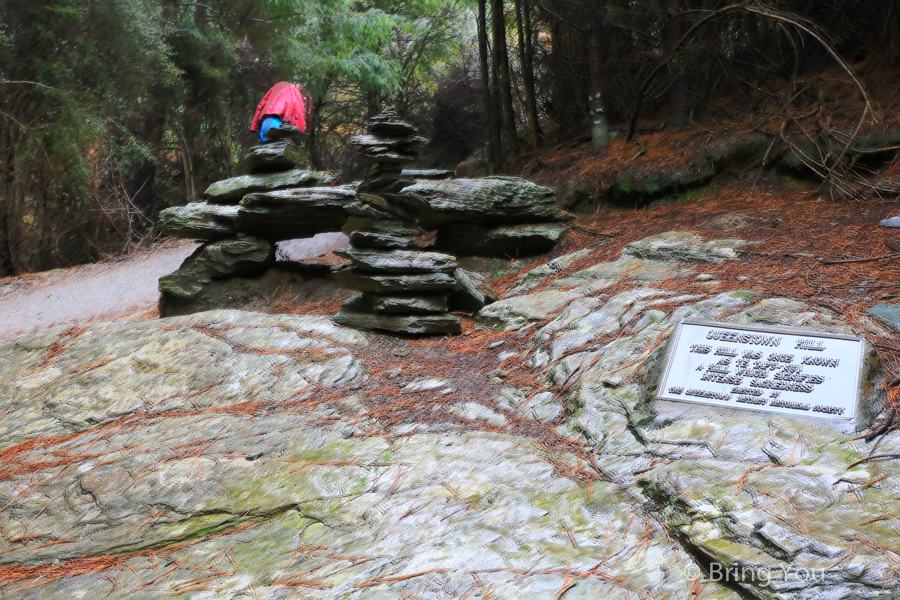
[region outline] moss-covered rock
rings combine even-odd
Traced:
[[[237,206],[208,204],[209,203],[191,203],[184,206],[172,207],[161,211],[157,223],[157,227],[163,234],[181,238],[210,241],[236,236],[236,228]]]
[[[251,148],[240,162],[244,172],[251,175],[286,171],[298,168],[306,164],[305,150],[292,143],[282,141],[258,145]],[[322,185],[327,184],[323,182],[316,185]]]
[[[237,230],[275,241],[309,237],[325,232],[336,232],[341,230],[349,216],[347,207],[356,200],[356,192],[345,188],[329,187],[313,187],[246,194],[240,202],[237,220]]]
[[[567,220],[572,216],[557,207],[555,194],[552,189],[535,184],[522,178],[494,176],[481,179],[459,179],[420,181],[396,195],[396,201],[415,217],[419,224],[428,230],[452,222],[493,223],[511,223],[557,221]]]
[[[264,271],[275,263],[275,245],[266,240],[251,238],[244,238],[235,240],[226,240],[205,245],[199,248],[173,273],[160,278],[159,285],[160,292],[182,301],[189,301],[195,298],[213,279],[246,275]]]
[[[458,254],[474,256],[508,256],[512,257],[527,256],[548,252],[558,243],[569,228],[559,225],[535,224],[508,226],[492,228],[463,224],[452,224],[441,228],[437,242],[437,248]]]
[[[371,303],[362,297],[345,302],[334,318],[335,323],[360,330],[379,330],[410,335],[424,335],[445,334],[456,335],[462,332],[459,317],[447,314],[429,314],[434,311],[415,310],[410,314],[393,314],[387,311],[375,311]]]
[[[328,186],[335,181],[335,176],[329,172],[310,171],[299,169],[292,169],[287,171],[241,176],[223,180],[213,183],[205,190],[203,197],[207,202],[217,204],[237,204],[247,194],[255,192],[265,192],[293,188]]]
[[[612,170],[607,174],[609,180],[608,191],[614,198],[647,200],[671,192],[704,184],[727,168],[737,165],[743,167],[759,164],[765,156],[771,142],[770,138],[761,133],[751,133],[714,140],[711,144],[693,148],[690,155],[669,165],[662,166],[647,159],[640,160],[641,152],[628,164]]]

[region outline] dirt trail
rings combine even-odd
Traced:
[[[157,286],[159,278],[176,270],[199,245],[191,242],[177,242],[170,240],[159,246],[104,263],[79,266],[67,269],[0,279],[0,342],[43,328],[59,325],[71,325],[125,318],[156,318],[159,295]],[[332,250],[347,246],[349,240],[341,233],[326,233],[307,239],[286,241],[279,244],[283,260],[300,261],[330,256]]]
[[[72,268],[0,280],[0,341],[5,341],[19,335],[47,327],[92,322],[127,317],[137,318],[155,315],[158,298],[157,282],[160,277],[177,269],[183,260],[193,252],[197,245],[193,243],[180,243],[175,245],[170,242],[162,246],[140,252],[105,263],[78,266]]]

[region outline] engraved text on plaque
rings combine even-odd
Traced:
[[[669,347],[667,363],[656,396],[663,399],[695,402],[835,419],[853,419],[855,414],[864,341],[856,337],[807,331],[791,328],[756,327],[714,323],[683,322],[675,330]]]

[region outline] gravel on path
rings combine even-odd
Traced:
[[[155,317],[159,295],[157,284],[160,277],[176,270],[198,245],[190,242],[180,243],[167,242],[166,244],[103,263],[84,265],[42,273],[0,279],[0,342],[40,329],[57,325],[72,325],[123,318]]]
[[[178,269],[181,264],[200,244],[168,240],[163,244],[106,262],[0,279],[0,342],[37,330],[58,325],[74,325],[127,318],[158,318],[158,279]],[[332,250],[349,246],[349,239],[341,233],[325,233],[306,239],[279,242],[280,259],[288,261],[335,262],[341,260],[331,254]]]

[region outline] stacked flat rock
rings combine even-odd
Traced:
[[[394,194],[415,182],[412,176],[403,174],[403,166],[414,162],[418,156],[418,150],[427,140],[417,134],[417,129],[410,123],[401,120],[395,111],[384,111],[367,122],[367,135],[357,135],[350,139],[356,150],[356,157],[359,161],[372,164],[370,172],[360,187],[360,191],[379,195]]]
[[[311,237],[319,233],[340,230],[349,216],[345,207],[355,201],[356,191],[332,186],[336,178],[332,173],[306,170],[298,167],[306,162],[303,151],[296,143],[299,130],[291,126],[270,130],[269,137],[280,140],[250,148],[241,165],[247,174],[212,183],[203,193],[203,201],[166,209],[159,214],[158,226],[162,233],[179,238],[203,241],[203,245],[173,273],[159,280],[161,316],[182,313],[184,308],[198,300],[206,287],[214,280],[259,276],[275,264],[275,241]]]
[[[460,333],[459,317],[447,314],[449,296],[457,283],[452,274],[457,267],[456,258],[449,254],[401,249],[360,249],[352,248],[334,252],[339,256],[349,259],[353,266],[335,271],[334,278],[345,287],[364,292],[363,296],[351,300],[342,307],[335,319],[337,323],[360,329],[378,329],[413,334]]]
[[[254,146],[250,149],[242,161],[242,168],[247,175],[286,171],[303,167],[306,162],[305,152],[298,146],[288,141],[281,141]]]
[[[368,176],[358,188],[357,201],[347,209],[351,216],[344,229],[354,247],[334,252],[352,263],[333,272],[335,280],[345,287],[364,293],[346,303],[335,317],[337,323],[360,329],[376,329],[415,335],[434,334],[459,334],[461,329],[459,316],[448,314],[450,310],[477,310],[495,299],[490,290],[478,276],[458,269],[455,255],[425,250],[434,244],[436,232],[429,233],[417,224],[415,215],[396,202],[396,194],[415,183],[415,179],[403,173],[403,165],[415,161],[418,147],[427,140],[417,135],[415,127],[399,119],[394,111],[385,111],[368,122],[368,134],[354,137],[358,160],[374,164]],[[421,174],[446,178],[450,173],[434,171]]]
[[[478,179],[419,177],[423,171],[403,170],[404,178],[408,172],[418,174],[412,184],[404,181],[399,192],[360,192],[344,230],[349,236],[355,231],[366,231],[403,236],[420,236],[428,232],[436,232],[437,239],[430,244],[435,249],[458,255],[520,257],[548,252],[560,241],[569,228],[559,223],[574,217],[558,207],[554,190],[519,177],[495,176]],[[360,185],[360,190],[375,187],[367,181]]]
[[[372,330],[377,329],[414,335],[437,334],[458,334],[461,330],[459,317],[447,313],[451,310],[475,311],[496,299],[479,276],[458,268],[455,256],[443,253],[417,250],[415,240],[365,232],[355,232],[351,240],[355,244],[363,244],[370,247],[339,250],[334,253],[351,261],[351,265],[333,271],[334,279],[344,287],[363,292],[362,296],[353,299],[344,304],[334,319],[337,323],[358,329]]]
[[[260,144],[251,148],[244,157],[241,163],[244,173],[251,175],[256,174],[286,171],[303,167],[307,162],[307,154],[300,144],[307,135],[290,123],[283,123],[280,127],[268,129],[266,137],[270,142]]]
[[[352,138],[359,160],[372,166],[362,183],[334,186],[333,174],[296,168],[304,161],[290,131],[276,132],[278,141],[252,148],[243,164],[248,174],[213,183],[205,192],[202,201],[162,211],[158,225],[164,234],[205,242],[175,273],[160,279],[160,315],[175,314],[166,307],[177,307],[179,315],[198,303],[214,280],[259,276],[274,264],[275,242],[308,237],[325,232],[343,231],[349,236],[352,247],[336,253],[350,261],[350,265],[334,270],[334,278],[343,286],[363,293],[342,307],[335,321],[359,329],[375,329],[412,334],[459,334],[461,320],[450,311],[475,312],[497,299],[479,275],[458,268],[456,255],[522,255],[549,251],[567,229],[551,222],[571,218],[557,207],[553,190],[516,177],[490,177],[482,179],[455,179],[453,171],[404,169],[416,160],[419,147],[426,142],[413,125],[399,119],[397,114],[388,110],[369,120],[366,134]]]

